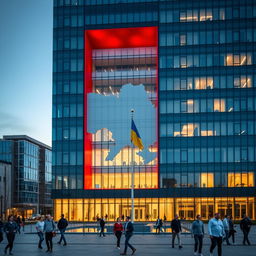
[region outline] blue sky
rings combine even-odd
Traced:
[[[0,3],[0,139],[2,135],[17,134],[25,134],[41,141],[51,146],[51,111],[52,97],[51,93],[52,89],[52,23],[53,7],[52,0],[1,0]]]

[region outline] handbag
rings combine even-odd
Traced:
[[[56,233],[57,234],[54,230],[55,228],[55,226],[52,220],[53,231],[52,232],[52,236],[55,237],[56,237]]]

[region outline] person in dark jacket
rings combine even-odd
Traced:
[[[203,236],[204,238],[204,225],[202,221],[201,220],[201,216],[197,214],[196,219],[192,224],[192,226],[191,230],[194,237],[195,242],[194,251],[194,255],[202,256]],[[198,250],[198,255],[197,252],[197,248]]]
[[[101,218],[100,221],[100,227],[101,229],[99,237],[100,236],[101,238],[101,236],[105,237],[104,230],[105,226],[105,222],[104,218]]]
[[[230,227],[229,232],[229,238],[232,237],[232,243],[235,244],[235,234],[236,232],[232,216],[230,216],[229,221],[229,229]]]
[[[174,219],[171,221],[172,237],[172,248],[174,248],[174,244],[176,236],[177,236],[178,241],[179,245],[179,249],[181,249],[182,248],[180,235],[181,229],[181,224],[179,218],[180,217],[176,214]]]
[[[18,229],[17,230],[20,235],[21,223],[22,223],[21,220],[20,216],[17,216],[16,221]]]
[[[4,226],[4,231],[6,234],[6,235],[8,242],[7,246],[5,248],[4,253],[7,254],[7,251],[9,247],[9,255],[13,255],[12,253],[13,245],[15,237],[15,235],[18,229],[17,223],[14,221],[14,217],[12,215],[8,217],[8,221]]]
[[[134,229],[133,225],[131,221],[131,219],[128,215],[126,218],[126,222],[124,226],[125,236],[125,247],[124,252],[119,255],[126,255],[128,247],[130,247],[132,251],[132,254],[130,255],[134,255],[134,254],[136,250],[129,242],[129,241],[133,234]]]
[[[3,228],[4,226],[2,220],[1,222],[1,217],[0,219],[0,244],[3,240]]]
[[[247,215],[244,215],[244,216],[240,223],[240,227],[242,231],[244,236],[243,241],[243,245],[246,245],[246,241],[248,245],[252,245],[251,244],[249,240],[249,234],[252,224],[252,223],[250,219]]]
[[[60,232],[61,236],[59,241],[58,244],[61,244],[62,240],[63,240],[64,243],[63,246],[66,246],[67,244],[64,234],[67,226],[68,226],[68,222],[64,217],[64,213],[63,215],[62,213],[61,218],[58,222],[57,226]]]
[[[22,221],[23,233],[25,230],[25,221],[26,221],[24,216],[22,216]]]
[[[163,224],[162,219],[160,219],[159,216],[156,222],[156,234],[160,234],[161,228],[162,230],[162,226]]]
[[[117,218],[117,220],[115,224],[114,225],[114,233],[117,238],[117,248],[120,249],[120,242],[122,234],[123,228],[123,224],[122,226],[121,219],[119,218]]]

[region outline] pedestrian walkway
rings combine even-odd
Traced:
[[[78,234],[66,234],[68,245],[65,247],[57,244],[59,238],[59,234],[53,239],[54,245],[52,255],[61,256],[82,256],[86,255],[93,256],[117,256],[120,254],[120,250],[115,248],[116,239],[113,234],[109,234],[105,237],[100,237],[94,234],[88,234],[84,235]],[[173,250],[171,247],[171,236],[168,234],[162,234],[158,235],[152,234],[143,235],[139,234],[132,237],[131,241],[137,250],[135,255],[142,256],[160,256],[164,255],[191,256],[193,255],[193,245],[194,241],[191,235],[182,235],[183,248],[179,250],[177,245]],[[44,240],[43,244],[44,250],[37,249],[38,236],[34,234],[22,234],[16,236],[13,253],[19,256],[36,256],[47,255],[45,252],[46,248]],[[242,235],[239,229],[236,238],[237,238],[237,245],[233,246],[226,246],[224,242],[223,251],[223,256],[255,256],[256,248],[256,227],[254,226],[250,235],[252,246],[242,246]],[[210,241],[207,234],[204,243],[203,252],[204,256],[209,255],[209,251]],[[6,238],[0,245],[0,255],[2,255],[4,247],[6,243]],[[121,243],[121,252],[124,244],[124,237],[122,237]]]

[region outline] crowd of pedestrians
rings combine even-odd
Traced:
[[[236,232],[234,223],[231,216],[227,215],[225,217],[222,221],[220,218],[220,213],[215,213],[214,217],[209,221],[208,226],[208,233],[211,240],[210,251],[210,256],[213,256],[213,252],[217,245],[218,256],[222,256],[222,245],[223,241],[226,241],[227,245],[231,245],[229,238],[232,237],[232,243],[235,244],[235,234]],[[204,229],[204,225],[201,220],[201,216],[197,214],[196,220],[192,224],[191,231],[194,237],[195,242],[194,251],[194,255],[202,256],[202,250],[204,234],[205,234]],[[244,215],[244,216],[240,223],[240,227],[244,235],[243,242],[243,246],[247,242],[248,246],[250,243],[248,236],[252,225],[252,223],[248,216]]]
[[[235,235],[236,231],[232,216],[226,215],[222,221],[219,213],[215,213],[214,217],[208,221],[208,232],[211,243],[209,248],[210,256],[213,256],[214,249],[217,247],[218,256],[222,256],[222,245],[225,240],[227,245],[235,244]],[[47,250],[45,251],[51,253],[53,250],[53,239],[56,235],[58,229],[61,237],[57,243],[61,245],[63,240],[63,246],[68,245],[65,236],[65,232],[68,225],[68,221],[65,218],[63,213],[56,225],[51,215],[46,215],[46,218],[38,217],[35,227],[39,239],[38,244],[38,248],[43,250],[43,242],[45,239]],[[8,217],[8,221],[4,224],[0,218],[0,243],[3,241],[5,232],[7,243],[3,253],[7,254],[9,249],[9,255],[12,255],[12,251],[15,238],[15,234],[20,233],[21,226],[24,228],[25,219],[11,215]],[[122,218],[118,218],[114,224],[113,229],[114,234],[116,237],[116,248],[120,249],[120,244],[122,235],[125,235],[124,251],[119,255],[126,255],[129,247],[132,252],[132,256],[137,250],[131,245],[130,240],[133,235],[134,230],[134,226],[129,216],[126,217],[125,223],[122,223],[124,216]],[[191,226],[191,232],[194,238],[194,255],[203,256],[202,251],[205,232],[204,227],[205,227],[200,215],[196,215],[196,219]],[[170,224],[172,232],[171,246],[174,248],[176,239],[177,237],[179,249],[183,249],[181,239],[182,226],[178,214],[174,218]],[[243,219],[240,222],[240,228],[243,233],[243,245],[251,245],[249,238],[249,235],[252,223],[248,216],[244,215]],[[97,217],[97,221],[99,222],[100,229],[99,236],[105,237],[105,229],[106,219]],[[162,230],[163,222],[158,216],[156,223],[156,234],[159,234]],[[166,216],[163,221],[165,222],[166,222]],[[231,237],[232,242],[228,241]]]

